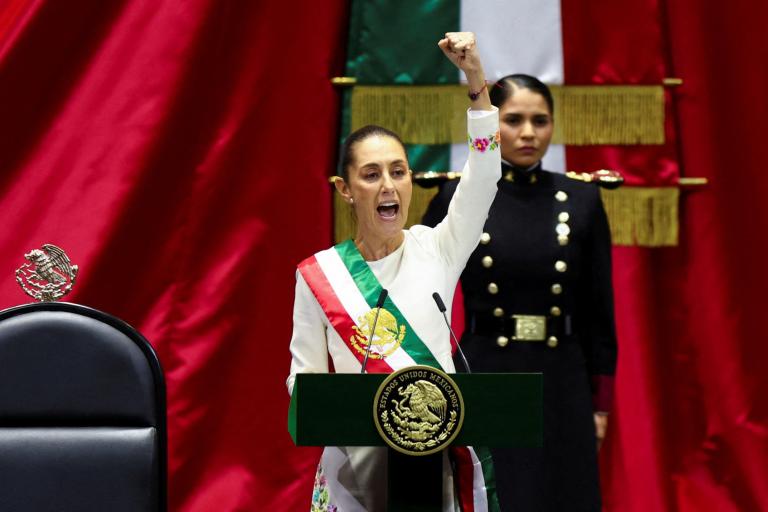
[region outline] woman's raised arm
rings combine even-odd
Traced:
[[[468,94],[471,101],[471,109],[490,111],[492,108],[482,64],[478,51],[474,32],[449,32],[437,44],[449,60],[465,73],[469,89]]]
[[[469,159],[462,172],[462,177],[449,206],[445,219],[434,228],[437,251],[458,276],[478,242],[492,202],[495,196],[501,171],[499,144],[499,134],[498,111],[491,103],[486,85],[484,72],[474,34],[470,32],[448,33],[437,43],[448,59],[464,72],[469,86],[468,96],[471,108],[467,115],[468,121],[468,131]]]

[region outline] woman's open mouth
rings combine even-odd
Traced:
[[[399,204],[392,202],[385,202],[387,203],[382,203],[377,207],[377,211],[380,217],[387,219],[393,219],[396,217],[399,210]]]

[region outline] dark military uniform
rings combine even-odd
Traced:
[[[480,242],[461,276],[467,325],[461,343],[473,372],[542,372],[544,376],[544,447],[540,449],[493,449],[498,491],[503,511],[599,511],[600,505],[593,401],[597,395],[608,396],[604,387],[611,387],[615,368],[616,350],[611,277],[610,234],[598,187],[536,168],[527,172],[506,166]],[[423,223],[433,226],[442,220],[457,184],[448,181],[430,205]]]

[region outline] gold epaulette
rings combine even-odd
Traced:
[[[602,169],[591,172],[581,172],[579,173],[570,171],[565,173],[568,178],[587,183],[593,183],[600,187],[608,189],[615,189],[622,185],[624,181],[623,175],[615,171]]]
[[[413,180],[420,185],[429,187],[433,184],[436,185],[443,182],[461,178],[462,172],[460,171],[449,171],[445,172],[431,171],[427,171],[423,172],[413,172]]]
[[[608,189],[613,189],[617,188],[623,184],[624,179],[619,172],[603,169],[591,172],[574,172],[570,171],[565,173],[568,178],[587,183],[593,183],[600,187]],[[445,181],[449,181],[461,178],[461,171],[450,171],[444,172],[430,171],[413,173],[413,180],[420,185],[428,187],[437,185]],[[328,181],[332,184],[341,177],[335,176],[331,176]]]

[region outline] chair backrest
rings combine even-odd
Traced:
[[[158,358],[147,340],[127,324],[103,312],[70,303],[41,303],[21,306],[0,311],[0,510],[48,512],[75,511],[123,512],[166,511],[167,484],[165,384]]]

